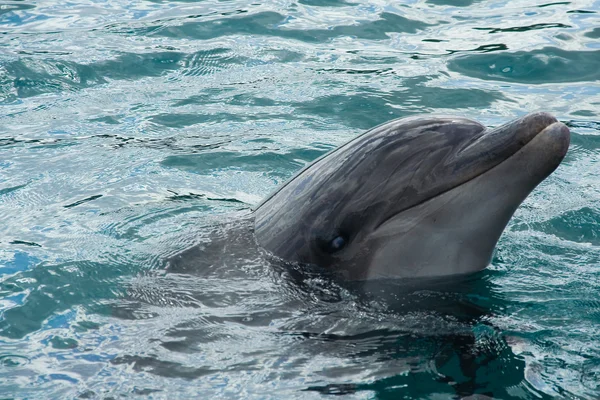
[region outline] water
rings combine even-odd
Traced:
[[[454,398],[480,394],[503,399],[600,398],[600,191],[598,165],[600,157],[600,1],[571,2],[446,0],[396,2],[327,0],[273,1],[262,3],[210,0],[202,2],[159,0],[74,2],[1,0],[0,13],[0,398],[320,398],[343,393],[349,398]],[[492,266],[461,283],[405,292],[391,284],[367,291],[335,283],[320,275],[275,265],[235,233],[249,208],[309,161],[371,127],[389,119],[421,113],[464,115],[492,126],[535,110],[552,112],[572,129],[572,146],[563,164],[520,208],[501,239]],[[186,274],[163,274],[164,258],[199,240],[210,246],[209,267]]]

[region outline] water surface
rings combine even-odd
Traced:
[[[478,394],[500,399],[600,398],[600,171],[600,3],[596,1],[438,0],[397,2],[341,0],[248,1],[81,1],[77,2],[0,0],[0,398],[323,398],[340,393],[350,398],[457,398]],[[320,275],[275,265],[238,232],[243,214],[305,164],[369,128],[393,118],[426,113],[462,115],[492,126],[536,110],[551,112],[572,129],[572,145],[564,164],[523,203],[501,239],[491,267],[461,283],[405,292],[390,283],[369,291],[335,283]],[[165,257],[200,241],[212,250],[203,269],[180,274],[163,273]]]

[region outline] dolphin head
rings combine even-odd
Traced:
[[[255,234],[259,244],[277,256],[289,261],[314,264],[337,271],[350,279],[439,277],[478,271],[489,265],[497,241],[516,209],[532,190],[557,168],[568,150],[570,134],[567,127],[547,113],[534,113],[493,129],[487,129],[477,122],[462,118],[444,117],[416,117],[390,121],[371,130],[319,159],[300,172],[255,209]]]

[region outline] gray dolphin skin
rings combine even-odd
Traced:
[[[390,121],[367,132],[312,163],[255,208],[255,234],[258,244],[282,259],[295,262],[315,264],[332,270],[351,280],[387,278],[418,278],[441,277],[478,271],[488,266],[498,239],[515,211],[532,190],[558,167],[568,150],[570,135],[568,128],[547,113],[533,113],[493,129],[487,129],[477,122],[462,118],[446,117],[414,117]]]

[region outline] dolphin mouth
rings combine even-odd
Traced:
[[[559,122],[556,118],[549,113],[541,112],[533,113],[486,131],[480,136],[476,138],[465,146],[460,152],[460,156],[467,158],[472,157],[478,158],[483,157],[494,158],[500,160],[496,165],[507,159],[526,145],[534,138],[548,127]],[[482,171],[478,176],[487,171]]]
[[[523,173],[531,173],[533,169],[551,169],[535,186],[538,184],[557,168],[567,153],[570,140],[570,132],[567,126],[548,113],[539,112],[527,115],[517,120],[496,128],[484,134],[481,138],[500,136],[499,141],[510,140],[514,144],[507,146],[507,154],[495,165],[485,170],[459,185],[454,187],[458,187],[465,183],[485,174],[501,165],[509,162],[519,155],[532,158],[528,170]],[[537,151],[527,151],[534,147],[538,148]],[[474,145],[472,144],[465,150]]]
[[[390,215],[381,221],[374,227],[373,231],[377,231],[381,226],[408,210],[421,205],[470,182],[507,163],[519,156],[524,157],[531,157],[527,170],[517,172],[534,176],[528,184],[532,187],[525,188],[528,193],[532,190],[557,168],[567,153],[570,140],[570,132],[567,126],[548,113],[540,112],[529,114],[521,118],[487,131],[466,145],[459,154],[467,159],[476,157],[499,160],[490,167],[485,169],[454,186]]]

